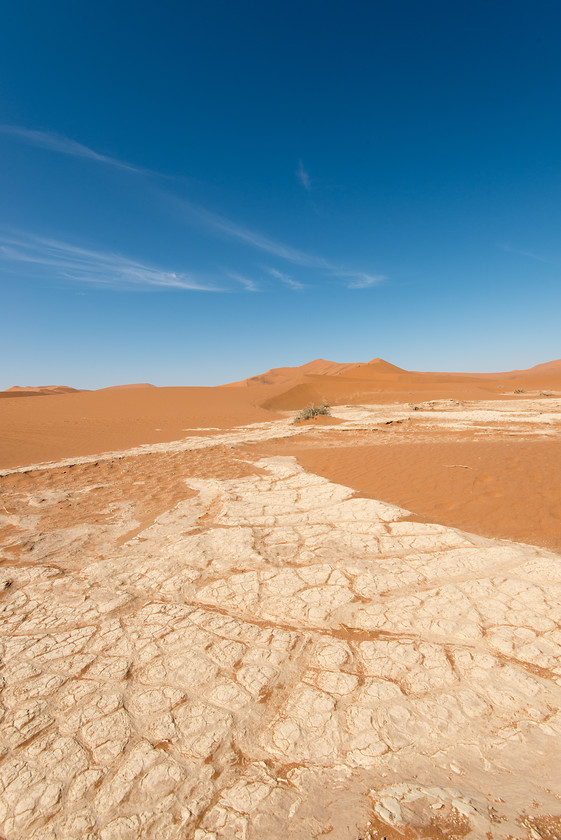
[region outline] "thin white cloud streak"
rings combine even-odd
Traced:
[[[369,288],[383,283],[388,278],[384,275],[372,275],[360,272],[342,272],[339,276],[345,277],[349,278],[347,284],[347,288],[356,290]]]
[[[268,253],[298,264],[318,268],[332,268],[327,261],[300,251],[238,224],[195,203],[180,199],[167,193],[163,193],[171,202],[180,206],[210,229],[220,232],[231,238],[240,240]],[[0,133],[14,137],[35,146],[71,156],[90,160],[142,175],[161,175],[150,170],[139,168],[118,159],[101,154],[86,146],[56,133],[28,129],[14,125],[0,125]]]
[[[291,277],[277,270],[272,268],[268,268],[267,271],[274,277],[279,280],[290,288],[294,290],[303,290],[305,287],[305,285],[295,280]]]
[[[141,263],[118,254],[83,249],[67,243],[51,239],[38,237],[28,234],[22,234],[10,237],[0,236],[0,261],[16,266],[22,264],[35,267],[35,274],[52,280],[61,279],[101,286],[123,289],[139,289],[147,287],[195,291],[225,291],[210,283],[183,272],[170,272],[155,266]]]
[[[297,176],[300,182],[306,191],[311,192],[312,188],[311,178],[308,172],[304,168],[302,160],[299,160],[299,163],[297,172]]]
[[[227,272],[227,276],[232,279],[239,283],[244,287],[246,291],[251,292],[259,292],[260,290],[259,286],[251,279],[245,276],[235,272]]]
[[[213,232],[228,238],[240,241],[252,247],[302,267],[324,270],[340,278],[351,278],[347,285],[351,289],[368,288],[387,278],[356,272],[351,272],[322,258],[298,249],[260,233],[195,203],[162,191],[162,195],[171,203]],[[30,129],[15,125],[0,125],[0,132],[32,145],[59,153],[96,162],[140,175],[148,176],[169,177],[154,171],[134,166],[124,161],[101,154],[86,146],[57,133]],[[300,159],[297,175],[306,190],[311,192],[311,180]],[[302,285],[285,276],[277,278],[293,288],[301,288]],[[157,278],[167,274],[155,268],[152,285],[157,285]],[[138,265],[138,271],[146,270],[144,284],[148,283],[150,269]],[[253,291],[249,286],[254,282],[245,278],[247,291]],[[524,252],[517,252],[539,260],[543,258]],[[170,287],[173,276],[168,273]],[[130,262],[130,276],[134,272]],[[196,288],[190,285],[184,288]],[[504,246],[506,250],[514,250]]]
[[[548,263],[548,260],[540,256],[528,251],[513,248],[507,244],[499,244],[499,247],[506,252],[530,258],[539,261],[543,263]]]
[[[352,271],[343,266],[338,266],[323,258],[299,250],[264,235],[192,202],[172,196],[167,192],[162,192],[163,197],[176,208],[196,222],[201,224],[209,230],[220,236],[240,241],[254,248],[302,267],[322,270],[339,279],[344,279],[349,289],[361,289],[376,285],[388,279],[385,275],[373,275],[362,272]],[[292,280],[293,288],[302,285]],[[284,282],[290,285],[287,281],[284,274]]]
[[[33,130],[14,125],[0,125],[0,133],[13,137],[30,145],[70,156],[89,160],[114,167],[137,174],[148,175],[155,175],[159,174],[147,169],[140,168],[113,157],[101,154],[86,146],[57,133],[38,130]]]
[[[306,267],[331,270],[336,268],[323,258],[303,252],[242,225],[228,218],[213,212],[193,202],[173,196],[166,192],[162,194],[171,204],[194,220],[211,230],[226,237],[240,241],[266,253]]]

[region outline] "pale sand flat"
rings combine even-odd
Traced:
[[[541,548],[483,537],[441,525],[408,521],[408,510],[353,494],[353,490],[303,470],[293,457],[260,457],[259,448],[276,440],[299,444],[306,435],[353,435],[359,425],[373,428],[411,416],[404,407],[364,407],[337,426],[299,429],[283,421],[138,449],[3,475],[0,523],[4,716],[0,724],[0,833],[8,840],[185,840],[276,840],[442,837],[538,838],[559,836],[561,805],[561,556]],[[484,422],[513,429],[540,423],[541,413],[528,401],[524,422],[495,414]],[[461,422],[477,423],[467,409]],[[555,417],[547,429],[559,434]]]

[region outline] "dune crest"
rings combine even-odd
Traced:
[[[6,389],[6,392],[35,392],[39,391],[62,392],[75,392],[78,390],[69,386],[57,385],[24,386],[16,386]]]
[[[334,404],[362,404],[388,402],[415,402],[429,399],[486,400],[498,395],[511,396],[521,393],[561,392],[561,360],[545,363],[526,370],[494,373],[446,372],[426,372],[403,369],[381,358],[374,358],[370,362],[340,364],[319,359],[299,367],[275,369],[232,385],[250,386],[257,395],[257,386],[261,384],[264,398],[259,404],[268,410],[281,411],[293,410],[313,402],[324,401]]]
[[[97,390],[106,391],[129,390],[149,388],[150,389],[157,387],[149,383],[131,383],[133,384],[128,384],[109,386]]]
[[[283,384],[294,380],[303,375],[339,375],[353,369],[360,367],[362,363],[339,363],[326,360],[320,358],[299,366],[275,368],[265,372],[240,381],[228,383],[228,387],[263,385],[272,385]]]
[[[278,419],[279,413],[297,411],[309,404],[326,402],[332,405],[418,404],[433,400],[475,401],[561,395],[561,361],[548,362],[527,370],[504,373],[437,373],[406,370],[380,358],[363,363],[340,363],[319,358],[300,366],[277,368],[236,383],[214,387],[159,387],[146,383],[112,386],[94,391],[81,391],[64,386],[44,386],[37,388],[17,386],[0,393],[0,400],[0,467],[11,467],[56,458],[91,454],[108,449],[122,449],[139,445],[180,439],[198,429],[207,429],[206,433],[239,425]],[[35,400],[20,397],[57,395],[57,400],[42,400],[39,419]]]
[[[8,398],[13,397],[48,395],[66,394],[73,393],[77,393],[81,390],[67,386],[56,385],[40,386],[18,386],[16,385],[9,388],[4,391],[0,391],[0,397]]]

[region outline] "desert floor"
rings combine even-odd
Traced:
[[[0,401],[0,587],[3,680],[0,731],[0,836],[8,840],[356,840],[432,838],[561,838],[561,400],[558,395],[422,400],[339,404],[319,422],[293,425],[293,413],[274,403],[272,412],[248,400],[247,388],[179,394],[183,389],[32,396]]]

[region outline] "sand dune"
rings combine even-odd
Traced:
[[[320,360],[297,367],[275,369],[233,385],[250,386],[255,393],[260,385],[263,389],[262,406],[270,410],[279,411],[296,410],[307,403],[325,401],[338,404],[380,403],[452,398],[473,400],[486,399],[498,394],[513,395],[516,390],[528,392],[544,390],[561,391],[561,361],[551,362],[523,371],[512,371],[504,373],[465,373],[408,371],[379,358],[366,363],[342,364]]]
[[[12,386],[12,387],[0,392],[0,398],[4,398],[24,396],[51,395],[69,393],[76,393],[80,390],[67,386],[60,386],[52,385],[50,386]]]
[[[410,376],[409,372],[390,363],[380,358],[376,358],[367,363],[361,364],[340,372],[340,375],[346,378],[372,380],[396,380],[400,378]]]
[[[238,382],[230,383],[226,387],[266,385],[277,385],[291,382],[303,375],[338,375],[347,371],[360,367],[362,363],[339,363],[328,361],[321,359],[317,359],[313,361],[297,367],[284,367],[272,369],[262,374],[256,375],[244,380]]]
[[[539,364],[527,370],[518,370],[510,372],[514,375],[530,376],[545,374],[561,375],[561,359]]]
[[[385,372],[373,377],[368,370],[362,375],[354,376],[355,370],[346,375],[336,376],[305,376],[270,391],[270,395],[263,394],[262,407],[275,411],[295,410],[311,402],[327,402],[331,404],[357,404],[424,401],[430,399],[444,399],[448,398],[476,400],[481,399],[488,399],[501,391],[496,383],[469,378],[456,379],[452,374],[449,378],[415,373],[394,374]]]
[[[297,367],[285,367],[272,369],[263,374],[259,374],[239,382],[229,383],[228,387],[240,386],[277,385],[294,382],[303,376],[311,375],[332,376],[349,376],[360,379],[365,378],[390,377],[394,375],[408,372],[380,358],[376,358],[367,363],[341,363],[318,359]]]
[[[68,386],[56,385],[42,385],[40,386],[13,386],[6,391],[9,392],[35,392],[39,391],[56,392],[74,392],[79,390]]]
[[[124,449],[141,444],[178,440],[202,428],[211,433],[213,428],[227,429],[239,425],[274,419],[277,415],[259,406],[242,389],[194,388],[152,388],[120,389],[41,396],[41,400],[27,399],[8,399],[0,401],[0,468],[20,466],[41,461],[92,454],[109,450]]]
[[[0,391],[0,397],[34,396],[41,395],[50,395],[72,393],[78,393],[88,389],[78,389],[68,386],[13,386],[4,391]],[[147,383],[135,383],[121,385],[109,386],[98,390],[102,391],[117,390],[124,390],[144,388],[152,388],[157,387]]]
[[[128,390],[149,388],[153,388],[157,387],[149,383],[133,383],[129,384],[110,386],[97,390],[103,391],[118,390]]]
[[[65,457],[84,455],[156,442],[176,440],[198,429],[227,429],[238,425],[273,420],[282,412],[296,411],[311,403],[327,402],[334,405],[412,403],[446,399],[467,400],[486,400],[499,396],[514,398],[517,390],[530,394],[542,391],[561,393],[561,361],[550,362],[527,370],[496,374],[434,373],[407,371],[378,358],[366,363],[339,363],[318,359],[300,367],[278,368],[235,385],[210,388],[196,387],[157,388],[146,383],[111,387],[95,391],[77,391],[66,386],[15,387],[0,394],[4,397],[41,395],[40,403],[32,399],[0,399],[0,468]]]
[[[228,387],[266,385],[277,385],[290,383],[310,375],[333,376],[374,381],[395,378],[411,379],[416,382],[418,376],[430,381],[467,383],[480,380],[490,380],[500,383],[518,379],[530,379],[544,375],[553,377],[556,382],[561,375],[561,359],[537,365],[529,369],[490,373],[466,372],[428,372],[409,370],[399,367],[381,358],[375,358],[368,362],[342,363],[318,359],[300,366],[276,368],[237,382],[229,383]]]

